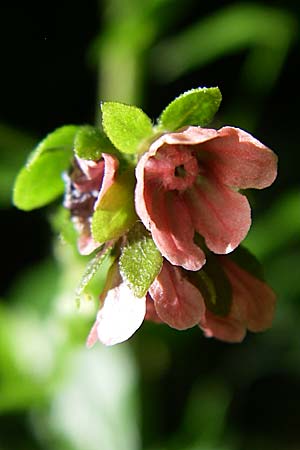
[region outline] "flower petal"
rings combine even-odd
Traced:
[[[226,254],[235,249],[246,236],[251,224],[251,210],[247,199],[245,196],[234,191],[222,184],[213,176],[208,174],[200,182],[183,194],[189,209],[195,229],[205,238],[207,247],[215,253],[220,254]]]
[[[218,132],[218,137],[202,144],[199,148],[199,158],[203,157],[203,161],[220,181],[227,185],[241,189],[252,188],[262,189],[271,185],[275,179],[277,174],[277,157],[275,153],[248,133],[240,129],[231,127],[222,127]]]
[[[184,128],[177,132],[164,134],[155,141],[153,143],[150,148],[150,151],[154,154],[156,153],[157,149],[161,147],[165,144],[172,145],[198,145],[218,137],[218,131],[214,129],[204,128],[199,127],[195,126],[189,126]]]
[[[102,307],[98,312],[96,322],[98,339],[104,344],[110,346],[124,341],[131,337],[141,325],[144,319],[146,311],[146,297],[140,298],[135,297],[127,285],[123,281],[119,285],[113,288],[108,291]],[[93,343],[93,334],[91,340]]]
[[[184,202],[177,191],[165,191],[161,187],[155,180],[147,180],[144,185],[143,178],[139,178],[137,184],[135,200],[136,210],[144,224],[152,233],[153,240],[164,257],[174,265],[179,265],[189,270],[199,270],[205,262],[205,256],[202,250],[193,242],[194,234],[194,229],[189,212]]]
[[[76,156],[75,155],[75,159],[81,171],[82,175],[78,180],[74,180],[75,182],[78,181],[80,185],[80,181],[85,182],[91,181],[93,180],[98,181],[98,189],[102,180],[104,167],[104,162],[102,159],[98,161],[86,160],[83,159]]]
[[[84,231],[79,235],[77,243],[78,250],[81,255],[89,255],[101,245],[100,243],[95,241],[92,237],[90,233],[90,232],[89,228],[88,230]],[[83,228],[86,228],[90,225],[88,224]]]
[[[95,203],[94,207],[95,211],[101,200],[104,195],[114,182],[116,174],[119,164],[118,159],[114,156],[109,154],[103,153],[102,155],[104,162],[104,173],[101,188],[97,199]]]
[[[207,338],[214,337],[220,340],[228,342],[241,342],[244,338],[246,334],[246,324],[234,317],[234,314],[230,314],[229,316],[225,317],[218,316],[214,314],[208,310],[206,310],[205,314],[199,325]]]
[[[86,344],[87,348],[90,348],[94,346],[98,339],[97,328],[97,320],[93,325],[88,336],[87,341],[86,339]]]
[[[273,320],[275,309],[276,296],[272,289],[265,283],[244,270],[236,264],[229,258],[222,257],[222,263],[223,267],[232,285],[233,291],[233,302],[239,305],[240,311],[243,311],[244,318],[247,324],[248,329],[255,332],[262,331],[270,327]]]
[[[148,320],[157,323],[162,323],[162,321],[159,317],[156,311],[153,299],[151,297],[148,293],[146,297],[146,311],[145,320]]]
[[[193,327],[200,321],[205,309],[203,297],[196,287],[183,277],[180,269],[171,265],[165,260],[162,270],[150,287],[149,292],[154,301],[154,305],[157,313],[160,319],[172,327],[181,330]]]
[[[239,267],[229,257],[221,256],[219,259],[231,283],[233,292],[232,306],[229,315],[225,317],[217,316],[207,309],[204,316],[200,321],[199,325],[207,337],[214,337],[227,342],[241,342],[245,336],[247,329],[254,332],[262,331],[270,327],[274,316],[275,304],[275,295],[271,288],[265,283]]]

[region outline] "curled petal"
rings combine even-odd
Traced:
[[[180,131],[172,133],[167,133],[158,138],[151,146],[150,149],[152,155],[156,153],[157,149],[161,147],[165,144],[170,145],[198,145],[211,140],[218,136],[218,131],[214,129],[204,128],[192,126],[189,126],[184,128]]]
[[[257,332],[262,331],[270,327],[273,320],[275,309],[276,296],[273,290],[265,283],[244,270],[228,258],[222,257],[222,265],[232,285],[233,291],[233,301],[237,304],[244,317],[244,319],[247,323],[247,327],[250,331]]]
[[[104,161],[102,160],[97,161],[87,160],[82,159],[76,156],[75,159],[78,166],[80,170],[79,174],[76,176],[76,170],[73,179],[74,184],[77,189],[85,192],[95,190],[99,190],[101,186],[103,176],[104,166]]]
[[[112,155],[103,153],[102,155],[104,162],[104,173],[101,188],[97,199],[94,206],[94,209],[97,209],[97,205],[99,204],[101,200],[104,195],[114,182],[116,175],[118,169],[119,163],[116,157]]]
[[[260,189],[270,186],[276,178],[277,172],[277,155],[267,147],[248,133],[240,129],[232,127],[222,127],[218,132],[218,136],[214,139],[208,141],[199,147],[199,157],[221,182],[227,185],[241,189],[253,188]]]
[[[203,298],[198,289],[182,276],[181,270],[177,267],[172,266],[165,260],[162,270],[150,287],[149,292],[154,301],[154,305],[159,318],[170,326],[177,329],[181,330],[193,327],[200,321],[205,309]]]
[[[146,311],[146,297],[140,298],[135,297],[133,293],[123,281],[119,285],[109,290],[108,291],[102,307],[98,312],[96,321],[88,338],[87,345],[89,346],[93,345],[95,338],[95,331],[96,329],[98,339],[105,345],[110,346],[125,341],[132,336],[141,325],[144,319]]]
[[[243,195],[230,189],[211,176],[208,175],[195,186],[184,193],[184,198],[189,208],[194,227],[205,239],[207,247],[214,252],[218,254],[227,254],[236,248],[245,237],[251,225],[251,210],[247,198]]]

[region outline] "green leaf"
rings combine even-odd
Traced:
[[[25,167],[22,169],[17,177],[14,188],[13,199],[15,206],[26,211],[41,207],[49,203],[64,192],[64,183],[62,179],[62,174],[69,166],[71,162],[73,145],[75,135],[78,130],[78,126],[68,125],[60,128],[49,134],[36,148],[31,154]]]
[[[133,170],[129,169],[124,172],[116,179],[111,187],[106,192],[93,215],[91,227],[92,229],[92,234],[95,241],[101,243],[114,239],[120,236],[132,226],[137,219],[134,206],[134,194],[135,178]]]
[[[158,120],[159,129],[162,129],[170,131],[174,131],[184,126],[192,125],[205,126],[212,120],[220,105],[222,97],[220,91],[217,87],[212,88],[199,88],[190,90],[179,96],[165,108]]]
[[[74,150],[76,155],[80,158],[88,160],[94,160],[96,161],[100,159],[103,153],[115,154],[116,150],[110,141],[104,133],[104,132],[97,128],[92,126],[87,125],[80,128],[76,135],[74,143]]]
[[[30,150],[34,147],[36,140],[30,135],[6,124],[0,122],[0,208],[7,208],[11,206],[12,191],[12,187],[19,171]]]
[[[122,250],[119,262],[121,275],[123,279],[129,286],[137,297],[143,297],[146,293],[161,269],[162,263],[162,257],[155,245],[151,237],[150,233],[148,233],[141,223],[138,222],[130,231],[128,235],[128,239]]]
[[[216,256],[211,254],[207,256],[207,260],[205,265],[201,270],[194,272],[186,272],[190,281],[199,289],[204,299],[206,307],[215,314],[221,316],[225,316],[229,314],[232,301],[232,290],[231,285],[224,271],[218,261]]]
[[[239,246],[235,251],[227,255],[231,259],[241,268],[260,280],[264,281],[264,277],[263,268],[261,264],[253,254],[249,250],[242,246]]]
[[[102,105],[102,118],[104,131],[117,149],[124,153],[134,154],[140,152],[144,141],[153,135],[152,123],[149,117],[139,108],[115,102],[104,102]]]
[[[96,295],[98,298],[103,286],[103,275],[101,270],[104,265],[105,271],[107,268],[105,262],[109,262],[107,258],[112,249],[114,242],[111,241],[105,244],[88,263],[78,286],[76,290],[76,299],[80,300],[81,295],[84,294],[90,295],[96,290]],[[94,290],[95,279],[96,281],[96,288]],[[100,275],[100,281],[98,278]]]

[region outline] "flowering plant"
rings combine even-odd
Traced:
[[[218,88],[199,88],[184,93],[167,106],[154,126],[146,114],[136,107],[113,102],[102,103],[102,129],[89,126],[65,126],[48,135],[36,148],[15,182],[14,202],[17,207],[28,210],[43,206],[64,194],[63,204],[77,233],[77,246],[80,254],[92,256],[78,289],[79,294],[84,292],[105,261],[110,261],[104,289],[99,293],[100,309],[87,341],[89,347],[98,339],[107,346],[127,340],[140,326],[144,319],[166,323],[179,331],[198,325],[208,337],[212,336],[230,342],[238,342],[244,338],[246,330],[260,331],[270,326],[274,315],[275,295],[263,279],[260,266],[252,255],[240,245],[251,225],[251,212],[248,200],[240,190],[251,188],[262,189],[273,183],[277,172],[277,158],[273,152],[245,131],[228,126],[217,130],[206,127],[212,120],[220,105],[221,95]]]

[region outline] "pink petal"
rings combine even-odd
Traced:
[[[165,192],[156,181],[148,180],[144,183],[142,174],[136,186],[135,203],[137,212],[146,227],[151,231],[153,239],[163,256],[174,265],[179,265],[189,270],[199,270],[205,262],[205,256],[202,250],[193,242],[194,234],[194,229],[189,212],[179,193],[175,191]],[[139,165],[137,176],[141,173]]]
[[[235,318],[230,316],[224,317],[219,316],[215,315],[208,310],[206,310],[204,318],[200,321],[199,325],[207,338],[214,337],[220,340],[227,342],[241,342],[244,338],[246,334],[246,327],[244,323]]]
[[[123,342],[130,338],[141,325],[144,319],[146,311],[146,297],[140,298],[135,297],[133,293],[123,281],[122,283],[108,291],[102,307],[99,311],[96,319],[98,339],[104,344],[108,346]]]
[[[202,296],[198,289],[182,276],[180,269],[171,265],[165,260],[162,270],[150,288],[149,292],[154,301],[155,308],[159,318],[170,326],[180,330],[190,328],[198,324],[205,310],[204,303]]]
[[[89,255],[101,245],[101,244],[95,241],[90,234],[81,234],[78,239],[77,244],[78,250],[81,255]]]
[[[162,323],[162,321],[159,317],[156,311],[153,299],[151,297],[148,293],[146,299],[146,311],[145,320],[148,320],[157,323]]]
[[[207,309],[204,316],[200,321],[199,325],[202,329],[207,337],[214,337],[229,342],[241,342],[245,336],[247,329],[254,332],[262,331],[270,327],[274,316],[275,304],[275,294],[267,284],[256,278],[233,262],[230,258],[222,256],[219,259],[231,283],[233,291],[232,305],[229,315],[225,317],[216,316]]]
[[[195,184],[193,188],[188,190],[184,193],[184,197],[188,206],[193,222],[195,228],[205,239],[207,247],[215,253],[220,254],[225,254],[230,252],[237,247],[247,234],[251,224],[251,210],[247,199],[245,196],[234,191],[222,184],[215,178],[207,174],[207,176],[202,178],[199,184]]]
[[[197,145],[211,140],[218,137],[218,131],[214,129],[204,128],[194,126],[190,126],[184,128],[180,131],[172,133],[167,133],[159,137],[150,147],[150,151],[152,155],[156,153],[157,150],[165,144],[172,145]]]
[[[118,170],[119,163],[116,157],[112,155],[104,153],[102,155],[105,164],[104,169],[104,174],[100,191],[97,199],[94,206],[95,211],[100,202],[104,195],[111,186],[113,183],[115,179],[117,170]]]
[[[88,336],[86,343],[87,348],[90,348],[94,346],[98,339],[97,328],[97,320],[93,325]]]
[[[199,158],[203,157],[203,162],[210,168],[218,179],[226,185],[242,189],[251,188],[261,189],[270,186],[276,178],[277,172],[277,156],[268,148],[248,133],[240,129],[231,127],[222,127],[218,132],[218,137],[203,144],[199,147]]]
[[[74,185],[78,191],[83,192],[98,191],[102,183],[103,174],[104,168],[104,160],[97,161],[85,160],[78,157],[74,157],[78,166],[79,170],[75,168],[72,178]]]
[[[240,306],[239,308],[244,314],[248,329],[255,332],[262,331],[270,327],[273,320],[275,309],[276,296],[272,289],[265,283],[244,270],[236,264],[229,258],[222,257],[222,264],[227,275],[233,287],[233,301]]]

